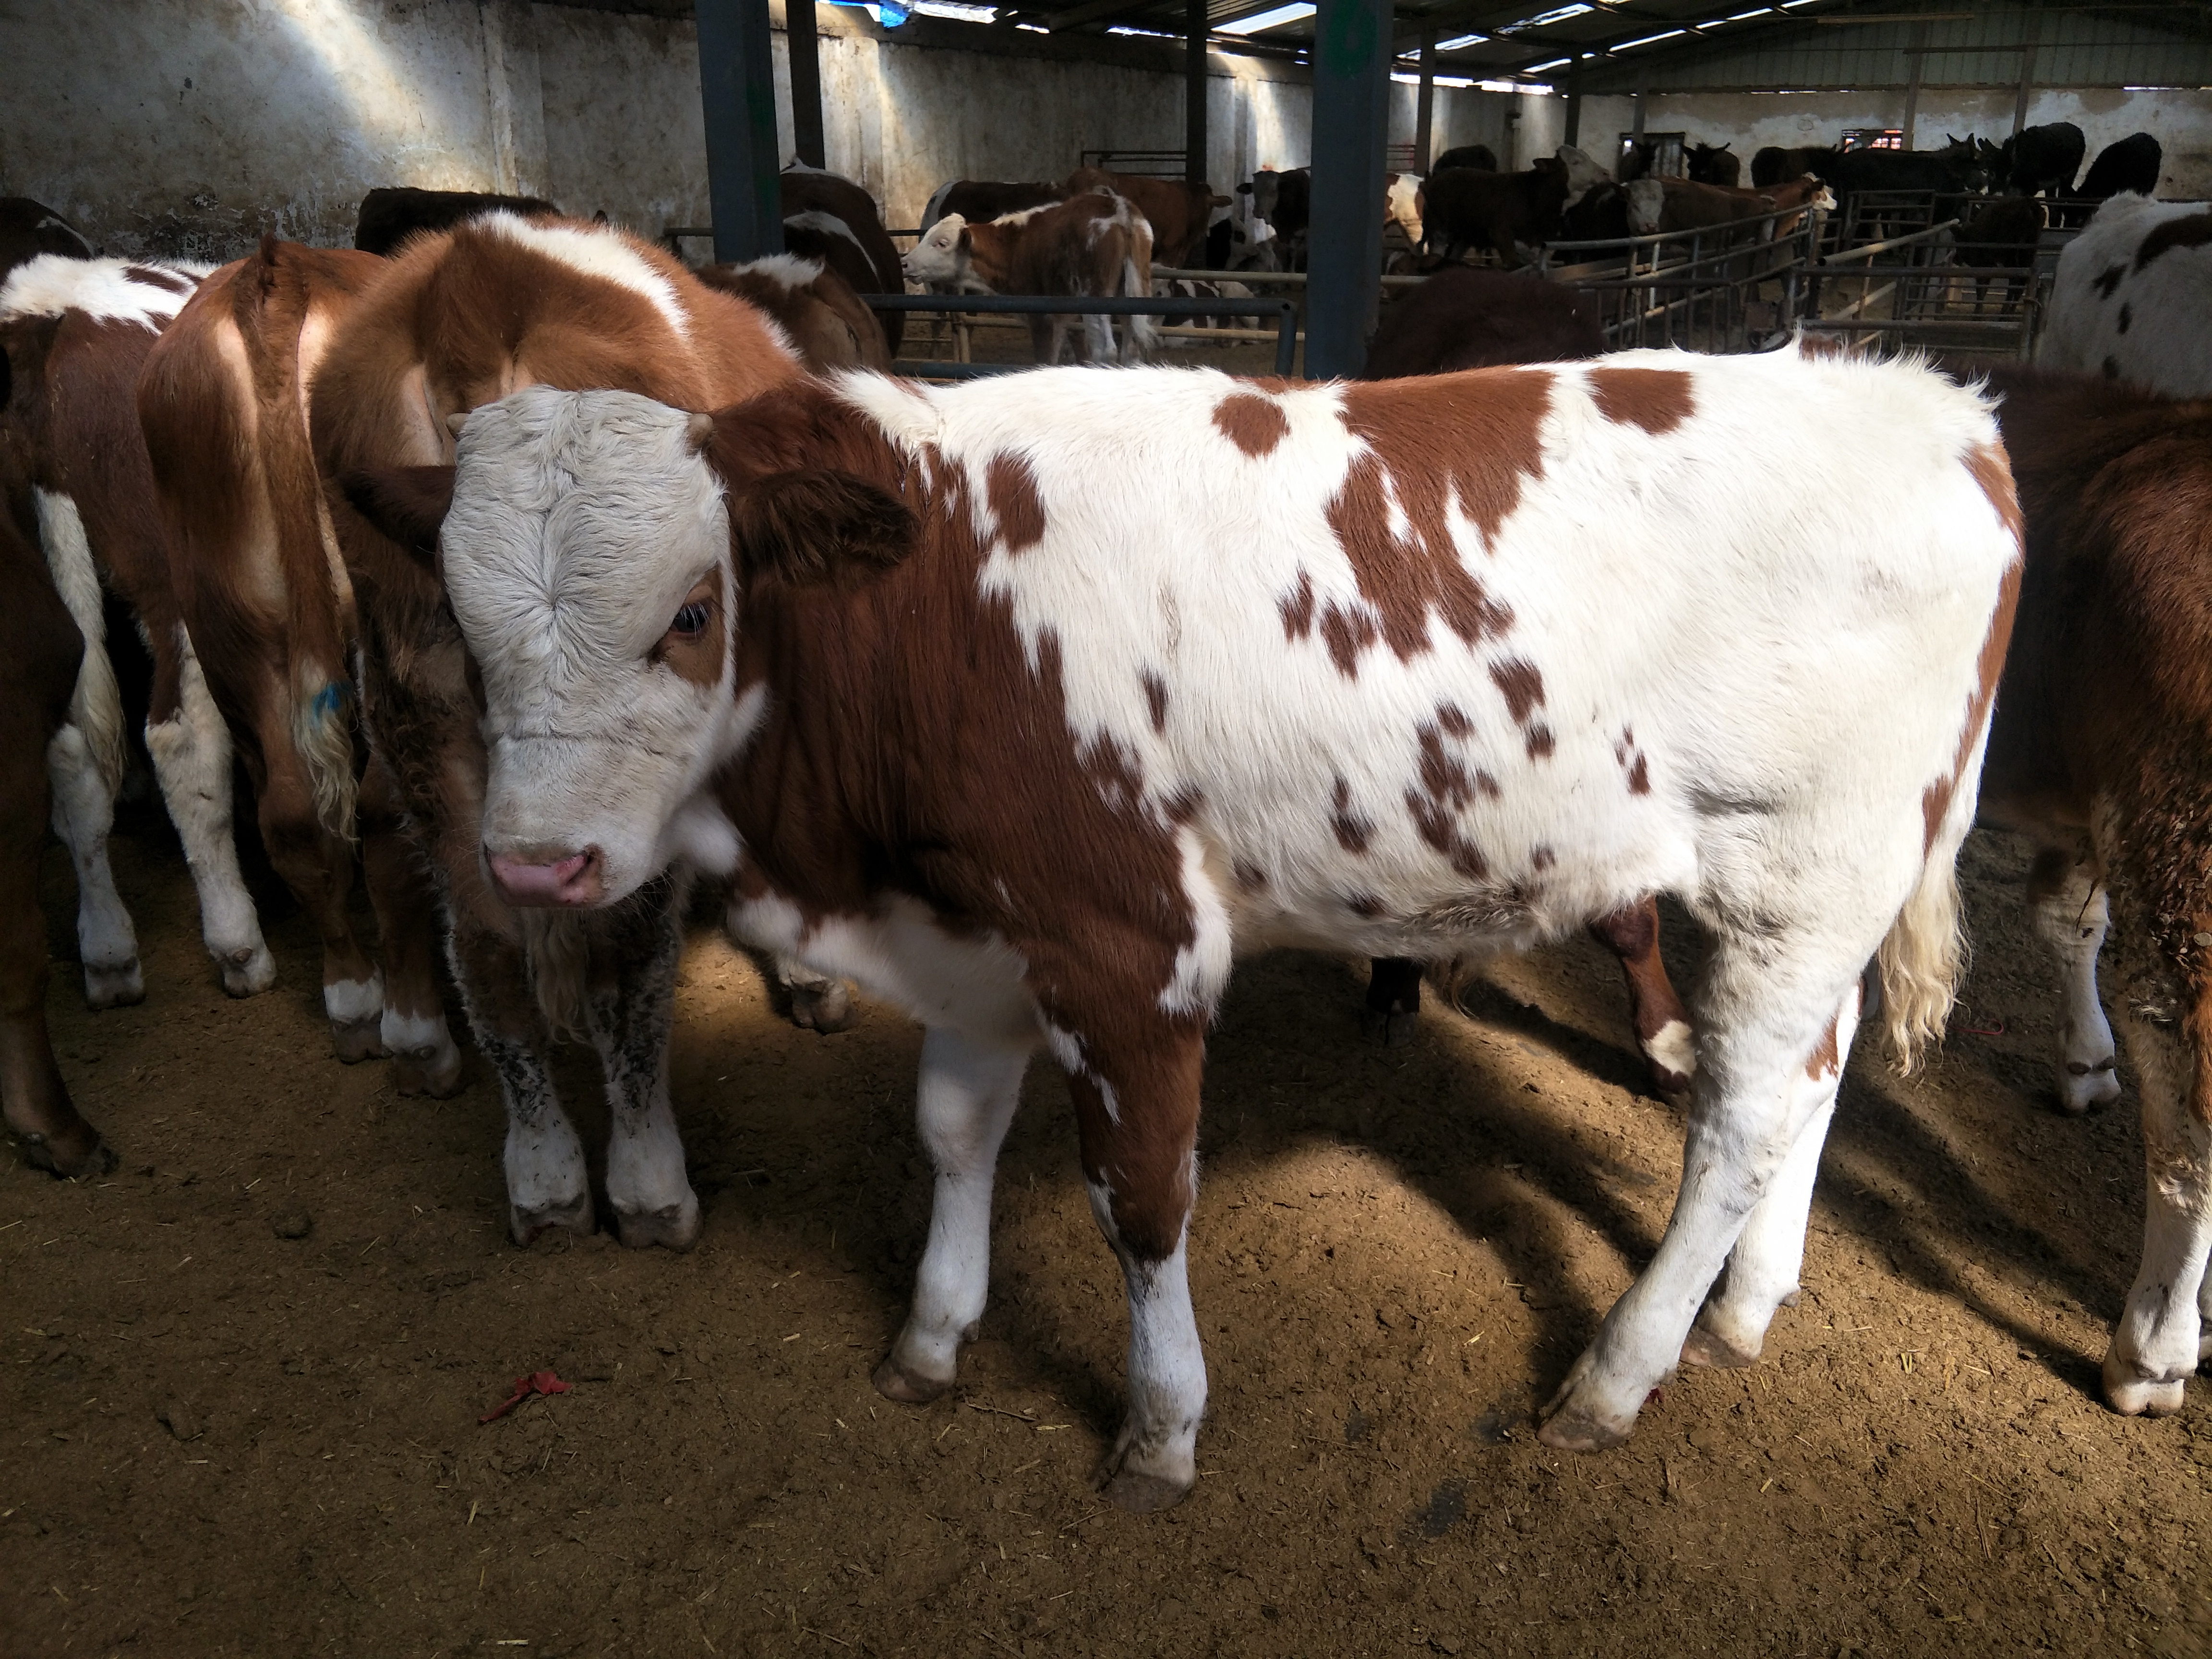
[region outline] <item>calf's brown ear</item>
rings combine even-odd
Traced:
[[[855,585],[900,562],[912,550],[920,531],[911,511],[881,489],[854,475],[828,469],[806,469],[771,473],[731,492],[729,508],[741,580],[775,578],[796,585]]]
[[[434,563],[441,526],[452,502],[456,468],[447,465],[365,470],[344,474],[337,483],[349,503],[385,536],[427,565]]]

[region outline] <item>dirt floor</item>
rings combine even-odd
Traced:
[[[1676,1182],[1680,1115],[1641,1091],[1611,963],[1580,943],[1496,969],[1396,1051],[1362,1042],[1358,964],[1281,955],[1243,969],[1212,1042],[1191,1273],[1212,1378],[1198,1492],[1174,1512],[1138,1520],[1101,1504],[1087,1479],[1115,1431],[1126,1330],[1119,1278],[1084,1200],[1064,1085],[1041,1063],[1002,1163],[992,1304],[957,1396],[921,1410],[881,1401],[867,1376],[901,1320],[928,1194],[909,1111],[918,1032],[881,1008],[826,1040],[780,1022],[751,964],[702,928],[686,964],[674,1075],[706,1231],[690,1255],[505,1241],[496,1090],[473,1054],[465,1092],[447,1103],[396,1098],[379,1062],[344,1069],[328,1058],[308,929],[270,908],[281,988],[249,1003],[220,994],[174,844],[143,823],[115,850],[145,949],[146,1004],[89,1017],[64,964],[52,997],[64,1073],[124,1161],[112,1179],[59,1184],[11,1158],[0,1183],[0,1655],[428,1655],[1100,1654],[2212,1652],[2212,1416],[2199,1383],[2179,1419],[2124,1421],[2095,1398],[2096,1364],[2135,1262],[2142,1176],[2132,1109],[2063,1121],[2045,1085],[2053,985],[2015,903],[2020,849],[1979,837],[1968,849],[1978,963],[1947,1055],[1909,1085],[1864,1054],[1851,1066],[1815,1206],[1802,1305],[1783,1311],[1757,1370],[1684,1374],[1621,1451],[1581,1458],[1538,1446],[1528,1419],[1656,1240]],[[480,1427],[518,1374],[550,1368],[574,1389]],[[57,851],[46,893],[57,959],[71,954],[71,892]],[[605,1133],[592,1067],[565,1075],[589,1140]]]

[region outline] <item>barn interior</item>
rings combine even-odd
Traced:
[[[897,1330],[928,1223],[929,1167],[912,1111],[918,1030],[881,1006],[834,1037],[796,1029],[765,969],[696,915],[677,996],[672,1084],[708,1223],[691,1254],[621,1250],[610,1233],[518,1250],[503,1234],[498,1087],[476,1050],[455,1098],[401,1097],[379,1067],[330,1061],[316,933],[237,816],[280,989],[237,1001],[211,975],[178,841],[150,793],[119,811],[114,872],[143,938],[148,1002],[93,1014],[75,994],[76,877],[52,845],[40,878],[59,1067],[125,1159],[112,1176],[61,1182],[1,1163],[0,1656],[517,1653],[1181,1655],[1969,1652],[2212,1654],[2212,1416],[2200,1376],[2177,1416],[2122,1419],[2100,1403],[2098,1362],[2138,1254],[2148,1182],[2133,1103],[2071,1117],[2051,1103],[2058,976],[2021,896],[2034,853],[2024,838],[1979,831],[1960,863],[1975,951],[1948,1048],[1914,1076],[1850,1061],[1795,1300],[1750,1370],[1688,1370],[1651,1397],[1637,1439],[1601,1458],[1559,1455],[1534,1438],[1546,1399],[1661,1237],[1680,1171],[1685,1107],[1651,1088],[1608,956],[1580,937],[1434,989],[1411,1048],[1373,1046],[1359,1015],[1365,963],[1280,952],[1242,970],[1212,1036],[1192,1271],[1213,1382],[1196,1496],[1161,1516],[1124,1515],[1087,1484],[1117,1427],[1125,1291],[1086,1207],[1064,1081],[1036,1066],[1000,1170],[991,1309],[955,1395],[911,1410],[878,1397],[868,1371]],[[1383,216],[1387,179],[1477,144],[1516,172],[1572,148],[1674,177],[1692,149],[1921,150],[2070,122],[2091,155],[2138,132],[2158,138],[2160,198],[2212,198],[2212,15],[2192,0],[2046,5],[2016,0],[1,0],[0,193],[46,203],[109,255],[225,262],[274,237],[349,247],[363,194],[383,185],[543,198],[706,262],[775,246],[773,179],[795,161],[857,180],[904,248],[947,180],[1060,180],[1081,166],[1235,187],[1310,167],[1316,231],[1304,269],[1210,270],[1276,304],[1309,375],[1356,373],[1378,312],[1423,278]],[[1536,273],[1599,298],[1609,342],[1753,350],[1801,325],[1995,358],[2027,356],[2072,222],[2054,209],[2016,288],[1955,258],[1957,208],[1937,198],[1810,216],[1753,249],[1681,233],[1531,254]],[[1018,319],[915,315],[906,357],[953,374],[1028,364]],[[1279,362],[1275,319],[1176,339],[1176,362],[1267,373]],[[607,1122],[589,1052],[564,1048],[559,1085],[594,1145]],[[1668,909],[1668,966],[1697,981],[1697,929]]]

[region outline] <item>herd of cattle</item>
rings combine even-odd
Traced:
[[[2099,212],[2061,264],[2058,367],[1975,376],[1799,349],[1733,357],[1613,353],[1565,291],[1501,271],[1446,270],[1392,313],[1365,380],[1305,385],[1188,369],[1048,370],[942,390],[884,374],[896,345],[860,296],[897,289],[897,255],[859,185],[806,170],[785,175],[791,254],[704,271],[617,229],[551,213],[383,198],[389,254],[278,241],[221,269],[96,258],[36,204],[0,204],[0,1104],[31,1161],[71,1177],[112,1164],[49,1048],[37,853],[50,819],[76,866],[84,994],[98,1008],[147,994],[106,847],[133,744],[114,662],[134,633],[153,659],[142,747],[181,840],[224,989],[252,996],[276,975],[234,848],[232,766],[242,762],[270,860],[322,934],[324,1002],[340,1061],[388,1058],[402,1094],[450,1095],[464,1074],[441,994],[442,957],[507,1109],[505,1171],[513,1238],[597,1227],[585,1151],[553,1087],[554,1045],[588,1039],[614,1104],[603,1190],[624,1244],[688,1247],[701,1228],[667,1080],[673,994],[689,892],[715,884],[733,936],[774,957],[799,1024],[834,1030],[857,982],[927,1024],[916,1104],[936,1196],[909,1318],[874,1381],[896,1401],[941,1395],[985,1307],[992,1174],[1030,1057],[1044,1048],[1068,1074],[1094,1213],[1125,1270],[1131,1323],[1126,1420],[1101,1479],[1117,1503],[1152,1510],[1190,1490],[1206,1381],[1185,1273],[1205,1035],[1237,954],[1284,945],[1369,956],[1385,1026],[1413,1012],[1421,962],[1478,958],[1588,925],[1620,955],[1655,1082],[1693,1095],[1682,1188],[1657,1254],[1565,1379],[1541,1431],[1556,1446],[1615,1444],[1677,1364],[1750,1364],[1796,1281],[1820,1148],[1863,1014],[1905,1066],[1942,1030],[1961,957],[1954,855],[1978,815],[2035,837],[2028,898],[2065,978],[2059,1097],[2079,1112],[2120,1090],[2095,971],[2109,917],[2149,1171],[2144,1255],[2103,1370],[2118,1410],[2174,1412],[2212,1322],[2212,211],[2124,195]],[[1127,263],[1169,240],[1149,202],[1082,190],[922,238],[966,262],[940,281],[1025,281],[1023,228],[1076,214],[1083,246]],[[1692,1017],[1659,960],[1656,894],[1676,896],[1714,941]],[[356,864],[379,926],[373,955],[348,917]],[[1187,258],[1207,217],[1193,191],[1174,231]]]

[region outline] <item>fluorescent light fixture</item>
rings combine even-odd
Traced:
[[[1628,50],[1678,37],[1688,33],[1686,29],[1678,28],[1622,43],[1613,49],[1617,52]]]
[[[1474,87],[1476,83],[1471,77],[1437,75],[1432,77],[1432,85],[1438,87],[1463,89]],[[1392,81],[1401,83],[1418,86],[1419,80],[1418,74],[1400,71],[1392,73]]]
[[[1231,35],[1246,36],[1313,16],[1318,8],[1306,0],[1294,0],[1293,3],[1284,4],[1233,21],[1216,26],[1215,33]]]
[[[957,3],[953,0],[915,0],[910,9],[915,14],[946,20],[988,24],[995,21],[997,9],[995,5]]]
[[[1765,6],[1759,9],[1729,15],[1722,21],[1732,22],[1769,15],[1772,9]]]
[[[1460,50],[1474,44],[1487,43],[1489,37],[1480,33],[1470,33],[1436,43],[1436,51],[1452,51]]]
[[[1028,32],[1048,34],[1051,32],[1044,26],[1024,22],[1018,22],[1013,26],[1018,32]]]
[[[1522,95],[1546,96],[1552,94],[1554,89],[1551,84],[1522,82],[1487,81],[1478,83],[1480,89],[1491,92],[1516,94]]]
[[[1136,27],[1117,25],[1109,27],[1104,32],[1110,35],[1133,36],[1176,40],[1184,40],[1185,36],[1167,32]]]
[[[1531,73],[1542,72],[1566,65],[1571,62],[1571,58],[1565,57],[1532,66],[1525,72]]]
[[[1588,14],[1595,9],[1594,5],[1576,2],[1518,21],[1507,27],[1516,29],[1545,27]]]

